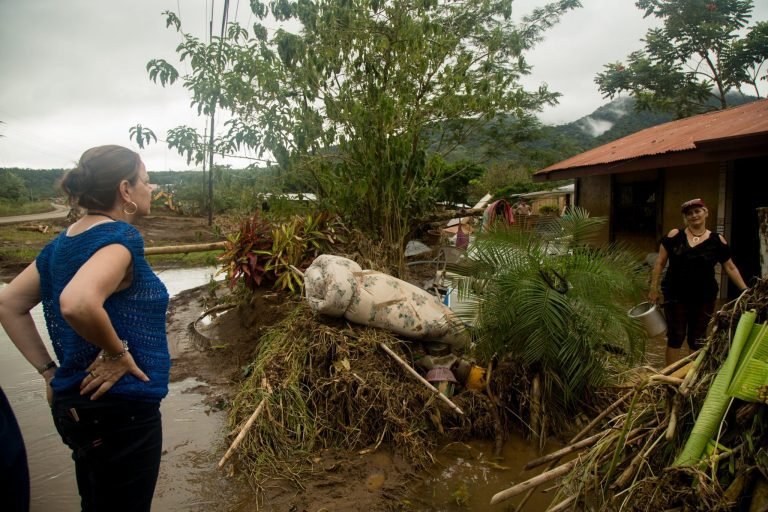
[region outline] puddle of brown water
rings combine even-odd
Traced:
[[[221,444],[226,419],[224,412],[210,410],[202,401],[204,397],[198,390],[206,385],[193,379],[172,383],[168,397],[163,402],[161,409],[163,415],[164,449],[158,482],[153,503],[153,511],[231,511],[238,508],[237,503],[243,500],[248,493],[244,485],[238,479],[226,479],[216,466],[224,448]]]
[[[413,510],[433,512],[472,511],[496,511],[511,510],[510,506],[519,504],[522,495],[491,507],[490,501],[495,494],[542,472],[543,468],[525,471],[524,466],[527,462],[540,456],[535,447],[531,445],[519,435],[513,433],[505,443],[501,459],[496,461],[493,457],[493,443],[489,441],[475,441],[468,443],[453,443],[440,450],[437,455],[438,463],[435,469],[428,471],[428,477],[413,488],[404,504]],[[548,485],[543,485],[532,495],[524,510],[529,511],[544,511],[554,498],[554,491],[547,491]],[[552,441],[545,448],[545,453],[557,450],[562,446]]]

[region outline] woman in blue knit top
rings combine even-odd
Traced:
[[[165,326],[168,292],[146,262],[142,237],[132,223],[149,213],[152,189],[145,167],[137,153],[119,146],[100,146],[84,152],[77,167],[64,176],[61,186],[72,202],[88,212],[47,245],[33,263],[0,292],[0,322],[17,348],[45,379],[54,422],[64,442],[71,448],[83,511],[124,510],[149,512],[159,469],[162,441],[159,405],[168,390],[170,363]],[[30,312],[40,301],[58,364],[51,358],[33,322]]]

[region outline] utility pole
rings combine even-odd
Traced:
[[[208,225],[212,227],[214,202],[213,197],[214,157],[214,140],[215,118],[215,112],[221,85],[220,80],[222,69],[222,51],[228,14],[229,0],[224,0],[219,47],[217,66],[217,89],[215,90],[211,99],[210,116],[209,150],[208,181]],[[213,17],[212,15],[209,29],[212,36],[212,23]]]

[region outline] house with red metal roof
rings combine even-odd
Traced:
[[[577,155],[540,170],[534,174],[534,181],[575,179],[574,204],[585,208],[594,216],[606,216],[609,220],[601,236],[603,241],[625,242],[644,252],[655,252],[662,234],[683,224],[680,208],[681,203],[692,198],[702,198],[709,207],[708,228],[724,235],[732,247],[734,261],[747,279],[760,273],[757,207],[768,207],[768,100],[758,100],[748,104],[703,114],[654,126]]]

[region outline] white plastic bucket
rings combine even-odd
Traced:
[[[667,325],[662,313],[658,308],[656,304],[649,302],[644,302],[635,306],[629,310],[628,315],[632,318],[639,320],[646,331],[649,337],[653,337],[663,334],[667,329]]]

